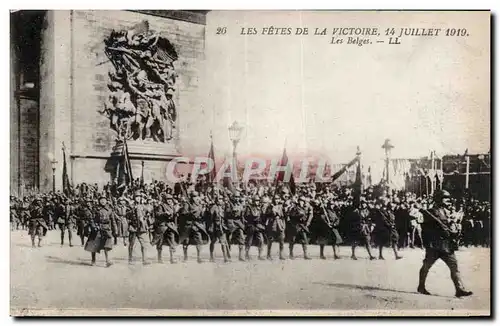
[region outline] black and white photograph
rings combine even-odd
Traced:
[[[491,316],[492,171],[491,124],[491,11],[277,10],[10,10],[9,144],[10,198],[10,316]]]

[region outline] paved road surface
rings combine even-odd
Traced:
[[[386,261],[368,261],[366,252],[358,247],[358,261],[349,260],[350,248],[341,247],[342,260],[333,261],[330,247],[327,252],[329,260],[319,260],[319,248],[313,245],[310,249],[313,260],[262,261],[223,263],[219,245],[216,249],[217,262],[198,264],[195,260],[195,248],[190,248],[190,261],[173,265],[155,263],[156,250],[148,245],[148,256],[153,264],[144,266],[138,261],[132,266],[127,265],[127,248],[122,245],[116,246],[110,254],[115,264],[109,268],[104,268],[104,254],[99,255],[97,266],[90,266],[90,253],[84,251],[82,247],[59,247],[59,232],[49,232],[42,248],[32,249],[27,231],[14,231],[11,235],[11,307],[32,309],[53,308],[90,308],[103,309],[126,308],[155,309],[251,309],[284,310],[294,309],[365,310],[388,309],[392,310],[437,309],[449,311],[466,310],[490,310],[490,250],[483,248],[462,248],[457,254],[464,282],[474,293],[473,297],[459,299],[454,297],[454,288],[446,265],[440,261],[429,272],[427,288],[434,296],[424,296],[416,293],[418,274],[424,252],[418,248],[401,251],[405,258],[396,262],[390,250],[386,249]],[[204,246],[203,256],[208,259],[208,246]],[[295,255],[302,257],[301,248],[297,246]],[[237,248],[232,247],[232,256],[237,257]],[[135,253],[138,260],[140,251],[136,247]],[[164,254],[167,262],[168,252],[165,247]],[[177,253],[181,255],[183,250],[179,247]],[[252,248],[254,256],[257,248]]]

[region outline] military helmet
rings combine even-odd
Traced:
[[[437,201],[441,201],[445,198],[450,198],[451,196],[449,192],[445,190],[439,190],[434,193],[434,200]]]

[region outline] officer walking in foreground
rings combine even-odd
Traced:
[[[147,208],[143,201],[142,195],[140,192],[136,192],[135,197],[135,203],[130,213],[130,219],[128,223],[129,227],[129,241],[128,254],[129,252],[128,260],[129,264],[133,264],[133,252],[135,245],[137,239],[141,248],[141,252],[142,260],[143,265],[148,265],[149,263],[146,259],[146,248],[148,228],[147,221],[146,222],[147,214]]]
[[[446,191],[440,190],[435,193],[433,208],[421,210],[425,220],[422,224],[422,233],[423,241],[426,252],[422,267],[420,270],[418,292],[427,295],[431,294],[425,289],[425,283],[429,270],[438,259],[442,259],[450,269],[451,274],[451,278],[455,286],[457,297],[468,296],[472,295],[473,293],[464,289],[458,268],[457,260],[454,252],[458,249],[458,234],[454,234],[454,226],[449,224],[451,220],[448,216],[447,210],[450,204],[450,194]]]

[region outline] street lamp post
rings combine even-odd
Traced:
[[[56,166],[58,162],[54,157],[50,162],[52,166],[52,189],[54,193],[56,188],[55,183],[55,174]]]
[[[241,137],[241,134],[243,130],[243,127],[238,124],[236,120],[228,128],[229,132],[229,136],[233,146],[233,164],[234,172],[233,177],[235,177],[235,181],[238,185],[237,163],[237,153],[236,149]]]
[[[389,188],[390,184],[389,167],[390,153],[392,149],[395,147],[391,144],[390,139],[385,139],[384,143],[381,148],[385,150],[386,175],[386,179],[387,185]]]

